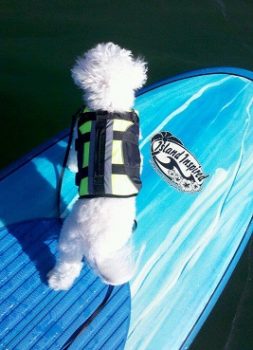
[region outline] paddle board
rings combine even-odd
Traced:
[[[134,234],[134,242],[136,249],[142,252],[137,274],[130,284],[116,288],[106,305],[84,332],[73,344],[73,349],[161,349],[168,350],[187,349],[211,311],[235,267],[251,235],[252,229],[252,174],[252,134],[253,72],[231,68],[213,68],[186,73],[157,83],[142,90],[137,97],[135,107],[140,113],[142,136],[140,146],[144,159],[142,178],[143,187],[137,199],[138,227]],[[55,247],[61,224],[57,214],[57,189],[69,131],[65,131],[3,172],[0,184],[1,201],[0,208],[0,237],[1,241],[0,290],[1,296],[0,315],[1,343],[4,349],[60,349],[72,333],[94,312],[105,296],[107,289],[86,266],[72,289],[67,292],[55,292],[48,289],[44,276],[55,262]],[[61,217],[66,216],[77,195],[73,174],[65,170],[61,198]]]

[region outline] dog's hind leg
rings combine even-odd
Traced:
[[[130,244],[125,245],[125,246],[111,254],[110,257],[104,258],[102,259],[97,257],[95,261],[95,269],[102,279],[106,284],[115,285],[120,285],[129,282],[135,273],[136,269],[136,265],[132,250],[132,248]]]
[[[48,283],[50,287],[55,290],[68,290],[72,285],[74,281],[79,275],[83,265],[82,260],[83,256],[82,249],[82,243],[80,238],[79,225],[72,220],[71,215],[66,219],[61,232],[58,246],[58,250],[59,256],[56,264],[54,268],[48,274]]]

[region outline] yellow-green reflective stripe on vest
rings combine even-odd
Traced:
[[[131,194],[138,194],[138,189],[134,185],[127,175],[123,174],[111,174],[112,195],[120,195],[125,196]],[[123,165],[124,163],[123,149],[123,145],[121,140],[113,140],[112,157],[112,164],[119,165]],[[133,123],[132,121],[116,119],[113,122],[113,131],[125,132]]]
[[[88,167],[89,163],[89,162],[90,142],[85,142],[83,145],[83,157],[82,168]],[[79,130],[82,135],[87,134],[91,132],[92,122],[90,121],[85,121],[79,128]],[[79,189],[79,195],[82,195],[82,193],[88,193],[88,177],[83,177],[80,182]],[[89,112],[89,110],[86,106],[83,111],[83,113]]]
[[[124,164],[123,154],[122,149],[122,141],[120,140],[113,140],[112,157],[112,164]],[[123,132],[127,130],[127,128],[133,124],[131,121],[115,119],[114,121],[113,119],[113,131],[118,131]]]

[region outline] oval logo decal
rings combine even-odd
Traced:
[[[151,150],[154,166],[157,171],[162,174],[169,183],[178,189],[185,192],[199,192],[203,183],[203,180],[209,176],[203,173],[201,166],[198,162],[183,145],[180,141],[168,132],[163,131],[153,136],[151,143]]]

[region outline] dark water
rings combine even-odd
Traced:
[[[69,72],[76,56],[100,41],[112,41],[131,49],[134,53],[143,55],[149,63],[149,83],[183,71],[212,66],[235,66],[253,70],[253,1],[233,0],[224,1],[220,0],[163,0],[122,0],[87,0],[83,1],[51,0],[32,1],[2,0],[0,4],[1,52],[0,56],[1,82],[1,125],[0,167],[2,168],[69,125],[71,114],[81,102],[81,94],[73,85]],[[248,260],[246,252],[232,280],[200,334],[192,346],[192,350],[223,350],[229,336],[229,341],[226,349],[245,350],[253,350],[252,289],[252,282],[247,279]],[[230,332],[238,303],[244,291],[243,297],[233,325],[233,333]]]

